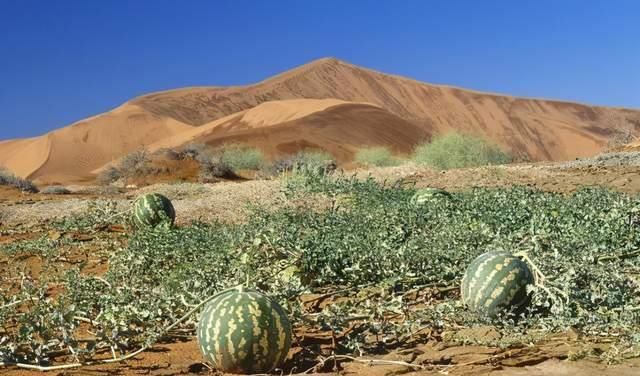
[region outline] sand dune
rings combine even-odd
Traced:
[[[342,104],[353,103],[331,98],[332,99],[308,99],[288,100],[274,101],[266,102],[246,111],[242,116],[241,121],[249,127],[255,128],[269,126],[298,119],[326,109],[330,107]]]
[[[8,169],[17,175],[22,176],[28,176],[41,167],[48,160],[51,148],[50,141],[50,137],[46,136],[42,136],[32,138],[6,141],[0,142],[0,165]]]
[[[179,148],[189,143],[206,143],[212,133],[218,134],[223,133],[235,134],[235,131],[271,127],[279,124],[296,120],[327,109],[334,106],[351,103],[334,99],[301,99],[296,100],[289,100],[266,102],[248,110],[238,112],[213,121],[198,127],[190,127],[174,134],[170,137],[165,137],[156,142],[144,146],[151,152],[164,148]],[[119,159],[114,159],[90,172],[96,174],[113,164],[117,163]]]
[[[363,104],[348,103],[330,107],[301,118],[285,122],[266,128],[243,129],[242,123],[229,123],[216,128],[200,140],[210,145],[219,145],[227,143],[239,143],[246,144],[259,148],[270,158],[277,158],[294,153],[302,149],[317,149],[324,150],[332,154],[340,164],[352,161],[356,151],[361,148],[381,145],[388,146],[396,154],[408,155],[419,142],[429,139],[431,135],[427,130],[375,106]]]
[[[284,122],[296,120],[337,105],[352,103],[334,99],[303,99],[301,100],[287,100],[266,102],[258,105],[248,110],[241,111],[190,129],[172,137],[161,140],[149,146],[149,150],[156,150],[162,148],[176,148],[189,143],[202,142],[201,139],[209,135],[220,126],[226,132],[232,131],[240,129],[245,130],[249,129],[270,127]]]
[[[204,143],[214,146],[230,143],[240,143],[250,145],[260,149],[270,158],[278,158],[306,148],[320,149],[329,152],[340,162],[351,161],[356,151],[363,147],[383,145],[388,146],[397,154],[409,154],[417,143],[427,140],[432,136],[428,131],[377,106],[360,103],[308,99],[310,100],[290,100],[270,102],[259,105],[252,109],[228,116],[183,133],[177,137],[169,138],[150,145],[151,151],[163,148],[178,148],[190,142]],[[264,112],[264,117],[256,116]],[[274,108],[279,111],[273,113]]]
[[[520,152],[533,160],[562,160],[594,154],[602,150],[616,127],[631,125],[640,129],[640,111],[588,105],[570,102],[536,99],[528,99],[485,93],[445,86],[428,84],[402,77],[385,74],[352,65],[332,58],[318,60],[250,86],[223,88],[190,88],[156,93],[138,98],[134,102],[151,112],[174,117],[188,124],[199,126],[233,113],[245,110],[267,101],[301,98],[333,98],[347,101],[372,103],[400,117],[424,128],[438,133],[455,130],[471,133],[491,139],[511,151]]]
[[[149,113],[132,104],[126,104],[114,110],[33,139],[10,141],[6,144],[0,144],[0,163],[16,173],[44,183],[60,183],[92,180],[94,176],[91,171],[134,150],[160,140],[183,132],[192,128],[173,119],[160,117]]]
[[[43,181],[69,182],[91,179],[94,173],[105,165],[142,146],[170,147],[200,140],[213,144],[232,141],[245,142],[261,147],[271,157],[308,146],[321,147],[336,153],[338,159],[348,159],[358,146],[383,144],[405,153],[417,142],[434,134],[455,130],[486,137],[507,149],[535,160],[563,160],[596,154],[604,149],[617,128],[631,127],[640,132],[640,111],[547,100],[517,98],[419,82],[406,78],[377,72],[329,58],[318,60],[252,85],[231,87],[196,87],[154,93],[137,98],[112,111],[82,121],[40,137],[0,142],[0,163],[20,175]]]

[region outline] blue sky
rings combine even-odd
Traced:
[[[355,64],[428,82],[515,95],[569,100],[596,104],[640,108],[640,1],[630,0],[597,1],[593,0],[482,1],[374,0],[270,1],[224,0],[101,0],[0,0],[0,139],[38,135],[112,108],[138,95],[159,90],[188,86],[248,84],[321,57],[332,56]]]

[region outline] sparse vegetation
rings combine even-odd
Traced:
[[[423,144],[417,147],[414,154],[414,161],[419,164],[427,165],[433,168],[445,170],[447,169],[475,167],[489,165],[505,164],[511,161],[509,154],[503,151],[498,147],[481,138],[473,136],[456,133],[449,133],[442,136],[435,137],[430,143]]]
[[[111,184],[123,179],[126,186],[127,180],[148,173],[148,165],[150,161],[150,155],[146,149],[142,148],[128,154],[121,159],[117,166],[110,166],[97,175],[97,180],[100,184],[107,185]]]
[[[288,172],[294,172],[302,170],[312,170],[323,171],[326,173],[332,173],[337,167],[337,165],[331,154],[323,151],[311,150],[304,150],[294,154],[274,161],[268,169],[268,172],[273,175]]]
[[[22,191],[28,193],[36,193],[39,191],[35,184],[28,180],[18,177],[6,169],[0,167],[0,185],[11,186],[21,190]]]
[[[219,148],[219,152],[222,156],[222,160],[235,172],[242,170],[258,170],[263,166],[264,160],[263,153],[258,149],[236,144],[232,144],[228,145],[225,145]]]
[[[162,159],[171,160],[181,160],[185,158],[185,154],[183,152],[172,149],[166,148],[162,148],[153,153],[153,155],[158,157]]]
[[[371,147],[359,150],[356,154],[355,159],[356,162],[365,166],[370,166],[383,167],[394,166],[400,164],[400,160],[394,157],[388,148],[384,147]]]
[[[199,153],[196,158],[199,164],[200,168],[199,178],[201,182],[209,183],[218,181],[223,178],[230,178],[235,177],[235,173],[229,164],[223,159],[221,154],[208,150]]]
[[[200,171],[199,178],[201,182],[214,182],[224,178],[233,178],[237,177],[236,173],[241,170],[259,170],[263,165],[263,155],[259,150],[242,145],[236,144],[225,145],[215,148],[209,146],[204,144],[188,144],[177,155],[178,159],[190,158],[196,160],[200,166]]]
[[[197,143],[190,143],[183,147],[183,149],[179,152],[185,157],[183,158],[197,159],[199,155],[200,155],[211,149],[210,147],[205,144]]]
[[[309,166],[323,166],[329,161],[333,161],[333,156],[329,153],[324,151],[318,150],[304,150],[297,153],[295,159],[304,165]]]
[[[640,345],[638,314],[640,288],[635,277],[640,273],[640,234],[629,219],[639,203],[635,198],[601,189],[585,189],[568,196],[524,188],[481,189],[452,193],[449,200],[430,200],[417,207],[410,201],[417,190],[401,182],[390,185],[338,175],[332,177],[304,168],[295,181],[285,180],[283,191],[288,199],[303,198],[299,206],[287,206],[273,211],[255,207],[248,221],[242,224],[194,223],[166,231],[139,231],[116,243],[104,243],[109,271],[98,277],[73,269],[47,280],[47,269],[70,245],[73,239],[51,240],[47,236],[0,245],[0,253],[26,252],[31,246],[45,260],[42,278],[26,282],[17,269],[4,277],[0,292],[0,323],[5,331],[0,346],[0,361],[48,365],[67,354],[78,361],[90,360],[105,353],[118,357],[158,341],[193,332],[197,317],[197,304],[224,288],[244,284],[269,294],[285,308],[294,326],[327,335],[335,344],[321,356],[336,354],[359,355],[379,352],[438,338],[471,341],[451,333],[479,325],[491,325],[498,336],[481,343],[504,348],[530,346],[546,336],[570,330],[614,344],[603,360],[607,362],[621,361],[628,354],[637,353]],[[543,277],[529,288],[533,300],[527,312],[516,318],[501,315],[492,320],[477,316],[460,302],[458,294],[461,279],[469,263],[486,250],[520,251]],[[90,228],[109,223],[117,210],[111,205],[84,220],[58,223],[59,230]],[[48,297],[49,283],[62,283],[65,289],[54,299]],[[324,210],[308,205],[321,199],[330,202]],[[330,300],[322,307],[319,296]]]
[[[121,177],[128,179],[141,175],[145,172],[145,168],[150,161],[150,157],[149,152],[144,148],[135,151],[128,154],[124,157],[121,160],[118,167]]]
[[[104,185],[108,185],[113,183],[119,180],[123,176],[118,168],[113,166],[110,166],[98,174],[97,179],[97,183]]]

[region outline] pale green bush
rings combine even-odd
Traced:
[[[394,157],[388,148],[380,146],[381,147],[373,147],[361,149],[356,153],[355,160],[357,163],[362,164],[368,166],[375,166],[379,167],[394,166],[400,164],[400,161]]]
[[[442,136],[435,137],[431,143],[419,145],[416,149],[414,155],[414,161],[418,164],[423,164],[438,169],[446,169],[475,167],[489,165],[505,164],[511,162],[512,158],[509,154],[503,151],[497,146],[481,138],[473,136],[456,133],[449,133]]]
[[[222,160],[235,171],[244,170],[258,170],[263,166],[264,160],[264,154],[258,149],[236,144],[222,146],[221,150]]]

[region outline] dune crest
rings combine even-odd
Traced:
[[[254,107],[243,113],[241,119],[247,126],[256,128],[260,127],[269,126],[298,119],[326,109],[330,107],[342,104],[354,103],[331,98],[329,99],[293,99],[265,102]]]

